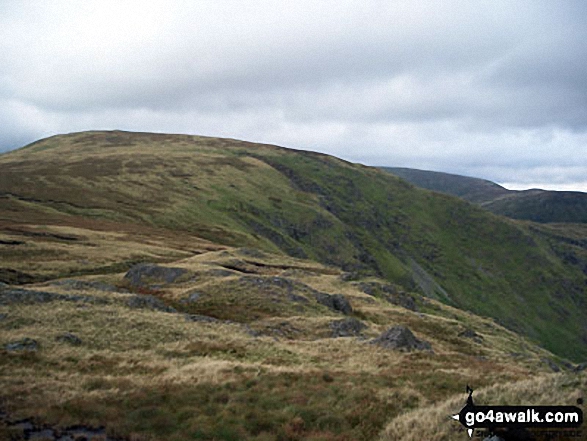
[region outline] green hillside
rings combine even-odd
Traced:
[[[419,187],[455,196],[480,205],[484,208],[496,214],[503,215],[513,219],[526,220],[543,223],[587,223],[587,193],[564,191],[551,191],[536,189],[520,191],[506,189],[490,181],[446,173],[405,168],[381,167],[381,169],[400,177]]]
[[[423,170],[399,167],[379,167],[383,170],[393,174],[419,187],[459,197],[471,202],[477,203],[481,203],[493,200],[507,195],[511,192],[503,187],[493,182],[487,180],[471,177],[441,172]]]
[[[76,225],[82,222],[106,222],[161,231],[185,232],[216,244],[253,247],[341,267],[354,279],[376,274],[409,290],[414,290],[451,305],[493,318],[510,329],[523,333],[553,352],[577,361],[587,358],[585,241],[568,239],[566,232],[552,233],[529,224],[506,220],[461,200],[418,189],[400,179],[378,169],[353,164],[325,155],[233,140],[177,135],[117,132],[87,132],[49,138],[0,156],[0,220],[7,229],[23,222]],[[47,256],[40,255],[38,265],[29,265],[12,252],[4,252],[1,273],[6,282],[33,281],[61,275],[41,264]],[[66,258],[62,274],[91,272]],[[118,271],[138,257],[126,256],[111,268]]]

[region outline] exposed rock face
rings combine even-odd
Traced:
[[[170,268],[152,264],[143,264],[134,265],[125,275],[124,278],[131,286],[140,287],[155,287],[172,283],[188,272],[183,268]]]
[[[33,352],[37,350],[39,346],[38,342],[36,340],[26,337],[22,339],[17,341],[7,343],[5,346],[5,349],[10,352],[18,352],[22,351]]]
[[[317,302],[325,306],[334,311],[344,313],[342,314],[348,315],[352,313],[352,308],[348,300],[343,295],[339,294],[332,295],[325,293],[317,292],[314,294]]]
[[[387,349],[393,349],[406,351],[421,350],[431,351],[432,349],[430,343],[428,342],[417,339],[407,327],[399,325],[391,328],[384,332],[378,337],[370,342]]]
[[[330,324],[330,328],[332,329],[332,335],[334,338],[343,337],[349,337],[360,336],[362,331],[368,327],[359,320],[354,318],[345,318],[341,320],[332,321]]]

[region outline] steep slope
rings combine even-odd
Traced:
[[[561,241],[552,235],[546,237],[527,225],[505,220],[460,200],[415,188],[390,174],[320,154],[232,140],[199,137],[118,132],[88,132],[48,138],[0,157],[0,195],[2,203],[0,218],[7,241],[18,240],[13,234],[15,226],[34,221],[47,225],[86,222],[108,222],[126,228],[136,224],[147,230],[180,232],[226,246],[250,246],[339,266],[356,278],[371,274],[452,305],[495,318],[508,328],[522,332],[557,354],[577,360],[587,358],[587,317],[585,281],[586,272],[581,259],[565,259],[556,247]],[[18,279],[39,280],[41,266],[29,266],[14,254],[17,245],[8,245],[10,250],[4,251],[3,272]],[[78,264],[64,257],[64,273]],[[585,250],[584,242],[572,245],[577,256]],[[129,264],[141,258],[129,255],[117,263]],[[51,258],[40,254],[39,261]]]
[[[419,187],[459,197],[471,202],[477,203],[481,203],[494,200],[507,195],[511,192],[503,187],[490,181],[477,178],[440,172],[398,167],[379,167],[383,170],[393,174]]]
[[[526,220],[543,223],[587,223],[587,193],[564,191],[549,191],[536,189],[520,191],[506,189],[490,181],[481,179],[445,173],[405,168],[381,167],[381,169],[400,177],[419,187],[459,197],[471,202],[479,204],[489,211],[515,219]]]

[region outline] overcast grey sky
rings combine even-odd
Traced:
[[[188,1],[0,0],[0,151],[12,149],[52,134],[95,129],[118,129],[223,136],[324,152],[364,164],[414,167],[484,177],[515,188],[538,187],[587,191],[587,1],[493,0],[318,1],[220,0]]]

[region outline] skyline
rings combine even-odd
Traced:
[[[534,188],[587,191],[587,45],[586,4],[576,1],[465,2],[455,0],[432,5],[424,1],[367,2],[339,1],[280,3],[269,1],[238,2],[234,1],[164,2],[65,1],[25,3],[9,0],[0,5],[0,126],[0,151],[8,151],[47,136],[75,131],[113,129],[228,137],[326,153],[368,165],[410,167],[489,179],[511,189]]]

